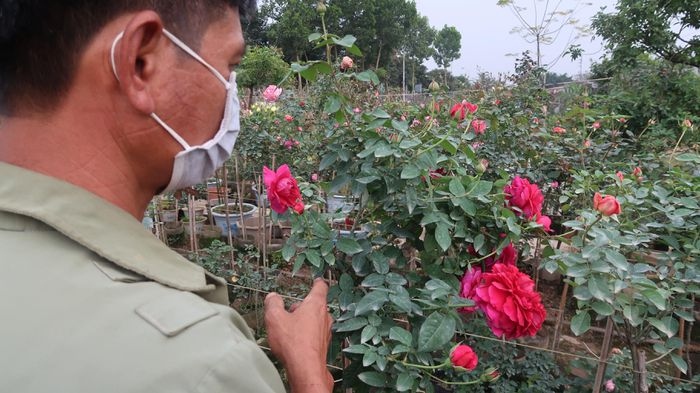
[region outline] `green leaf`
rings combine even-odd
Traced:
[[[334,324],[334,331],[339,332],[346,332],[355,331],[364,328],[368,323],[367,319],[363,317],[354,318],[338,323]]]
[[[347,348],[343,349],[343,352],[353,354],[362,354],[364,355],[369,349],[369,347],[365,345],[359,344],[354,344],[356,345],[352,345]]]
[[[370,259],[373,263],[373,266],[376,272],[382,275],[386,275],[390,269],[389,258],[380,252],[375,252],[370,255]]]
[[[649,301],[659,310],[662,311],[666,311],[666,298],[660,293],[656,290],[649,289],[641,291],[641,294]]]
[[[378,357],[378,355],[376,351],[370,351],[364,354],[362,363],[364,367],[367,367],[373,364],[377,361]]]
[[[450,181],[449,185],[449,189],[452,194],[458,197],[463,197],[466,193],[466,191],[464,187],[458,178],[454,178]]]
[[[411,374],[407,372],[401,372],[397,378],[396,387],[396,391],[401,392],[410,390],[413,386],[415,378]]]
[[[414,211],[418,204],[418,198],[416,189],[414,187],[410,187],[406,189],[406,204],[408,211],[409,215],[412,215]]]
[[[322,262],[320,254],[318,250],[312,249],[308,249],[304,251],[304,253],[307,259],[312,265],[316,267],[320,267]]]
[[[468,193],[468,195],[475,197],[484,196],[488,194],[492,190],[493,186],[493,182],[479,180],[472,186]]]
[[[435,237],[438,244],[443,251],[447,251],[451,244],[452,240],[450,236],[449,229],[447,226],[442,223],[438,223],[436,227],[435,233]]]
[[[408,296],[393,295],[389,295],[389,298],[392,303],[402,311],[406,313],[411,313],[413,308],[413,304]]]
[[[387,293],[383,291],[373,290],[363,297],[357,304],[355,311],[355,316],[359,316],[367,313],[371,311],[377,311],[388,301],[388,297]]]
[[[339,98],[337,96],[333,95],[327,99],[324,109],[324,113],[325,112],[329,114],[332,114],[340,110],[341,106],[341,102]]]
[[[361,286],[369,288],[384,286],[383,285],[385,281],[385,278],[382,274],[373,273],[368,276],[362,281]]]
[[[377,333],[377,329],[376,327],[371,325],[367,325],[362,331],[361,334],[361,340],[360,342],[364,344],[365,343],[372,339]]]
[[[676,354],[672,353],[671,358],[675,366],[684,374],[686,374],[688,370],[688,366],[686,361],[680,356]]]
[[[609,250],[605,250],[605,255],[607,260],[616,268],[622,271],[627,272],[629,268],[629,264],[625,256],[617,251],[608,249]]]
[[[403,132],[407,132],[409,128],[409,124],[408,121],[400,121],[393,119],[392,120],[392,127],[396,130]]]
[[[294,245],[290,243],[292,242],[287,242],[283,247],[281,251],[282,251],[282,256],[284,260],[288,262],[292,259],[296,252]]]
[[[357,45],[353,45],[350,47],[346,48],[346,49],[349,53],[360,57],[363,56],[362,52]],[[374,84],[378,84],[380,82],[374,82],[374,77],[372,80]]]
[[[613,314],[614,313],[614,309],[613,308],[610,304],[598,301],[595,301],[591,303],[592,310],[593,309],[596,313],[597,314],[603,316],[609,316]]]
[[[359,374],[358,377],[359,379],[366,384],[373,387],[386,387],[386,382],[385,375],[374,371],[367,371]]]
[[[485,237],[483,234],[479,234],[474,238],[474,242],[473,244],[474,248],[477,252],[483,248],[485,241]]]
[[[391,115],[384,110],[380,108],[378,108],[374,110],[370,115],[373,116],[377,118],[390,119],[391,117]]]
[[[357,39],[353,36],[351,35],[347,35],[340,39],[334,37],[332,38],[333,42],[337,45],[342,46],[347,48],[352,47],[356,40]]]
[[[390,146],[392,145],[385,144],[380,146],[376,149],[374,153],[375,157],[380,158],[386,157],[390,156],[394,154],[394,149]]]
[[[321,161],[319,168],[320,172],[326,169],[336,162],[338,158],[338,154],[336,152],[332,152],[327,154],[326,154]]]
[[[612,295],[610,290],[608,286],[608,282],[605,277],[599,274],[595,274],[589,277],[588,286],[589,290],[593,297],[599,300],[606,301],[612,301]]]
[[[357,182],[363,184],[369,184],[377,180],[380,180],[381,178],[377,176],[366,176],[368,177],[363,177],[356,179]]]
[[[337,240],[336,246],[338,250],[350,256],[354,255],[363,251],[363,249],[359,243],[355,239],[346,237],[342,237]]]
[[[418,350],[424,352],[428,352],[440,349],[448,343],[455,334],[456,324],[455,320],[451,316],[443,314],[439,312],[433,312],[426,320],[420,328],[418,340]]]
[[[591,317],[587,311],[580,311],[571,319],[571,329],[573,333],[577,336],[579,336],[589,330],[591,326]]]
[[[311,42],[315,41],[321,38],[323,34],[315,32],[317,33],[313,33],[308,36],[308,41]]]
[[[407,346],[412,346],[412,334],[407,330],[397,326],[395,326],[390,329],[389,334],[389,339],[397,341]]]
[[[410,165],[405,166],[402,171],[401,174],[401,179],[407,180],[416,178],[416,177],[420,176],[421,172],[419,168],[412,164],[408,164]]]

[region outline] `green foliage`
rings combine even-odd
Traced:
[[[232,274],[231,253],[233,247],[218,240],[213,240],[209,247],[202,249],[199,253],[190,255],[189,259],[197,263],[211,273],[220,277],[228,277]]]
[[[639,140],[639,145],[654,151],[663,150],[674,144],[680,134],[679,124],[687,117],[695,121],[700,110],[700,77],[694,71],[682,66],[676,66],[664,61],[651,59],[646,55],[641,55],[635,58],[634,65],[629,65],[614,59],[605,60],[593,67],[593,78],[610,78],[610,81],[603,81],[594,98],[600,105],[608,108],[611,112],[626,115],[628,119],[627,127],[637,136],[642,135],[645,137]],[[700,142],[700,138],[697,133],[689,136],[688,141]]]
[[[612,51],[613,60],[619,63],[626,63],[633,65],[640,54],[648,53],[672,63],[700,67],[700,36],[698,32],[700,25],[700,2],[696,0],[618,0],[615,11],[611,13],[599,12],[595,17],[592,25],[598,35],[604,39],[608,48]]]

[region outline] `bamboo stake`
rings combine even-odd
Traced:
[[[640,383],[639,385],[640,389],[640,393],[649,393],[649,388],[647,382],[646,358],[646,352],[640,349],[639,354],[639,373],[638,378],[640,378]]]
[[[238,162],[237,155],[235,161],[235,178],[238,197],[240,229],[241,229],[242,239],[247,239],[245,226],[243,223],[243,196],[241,192],[241,185],[239,173]]]
[[[230,262],[231,270],[235,272],[235,247],[233,247],[232,234],[230,225],[230,221],[228,209],[228,192],[227,173],[227,169],[225,164],[221,171],[224,188],[225,200],[225,207],[226,223],[225,227],[228,228],[227,235],[228,244],[230,245]],[[217,178],[217,184],[219,183]]]

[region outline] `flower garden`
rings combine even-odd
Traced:
[[[326,60],[292,63],[288,77],[256,94],[259,100],[242,113],[240,134],[233,157],[208,184],[154,200],[152,215],[157,236],[229,282],[233,303],[265,343],[261,304],[265,292],[278,291],[292,302],[303,295],[314,277],[325,277],[331,287],[328,302],[335,319],[334,336],[328,362],[336,381],[336,391],[499,392],[627,391],[697,392],[698,332],[694,324],[698,314],[696,297],[700,291],[700,160],[696,113],[676,120],[673,136],[649,149],[644,135],[655,127],[655,118],[639,124],[642,113],[621,113],[589,85],[575,85],[555,96],[540,86],[538,70],[524,59],[510,84],[451,92],[433,81],[427,94],[410,96],[410,100],[379,94],[380,79],[372,70],[358,71],[353,59],[361,54],[353,36],[339,37],[324,31],[308,38],[328,53]],[[302,79],[303,89],[293,86]]]

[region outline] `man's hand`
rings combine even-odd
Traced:
[[[282,298],[276,293],[270,293],[265,300],[265,323],[267,328],[269,344],[273,353],[283,364],[287,371],[291,389],[293,393],[311,393],[322,392],[327,393],[332,391],[333,379],[326,366],[326,358],[331,336],[330,328],[333,322],[332,318],[328,312],[326,299],[328,291],[328,287],[322,279],[316,279],[308,296],[300,303],[294,304],[289,311],[285,310]]]

